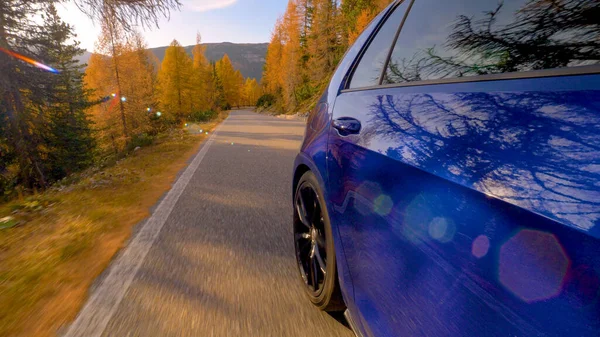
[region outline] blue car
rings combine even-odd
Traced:
[[[293,193],[294,210],[293,227],[298,270],[309,300],[324,311],[343,311],[357,336],[600,336],[600,0],[407,0],[394,2],[373,20],[343,58],[315,109],[309,114],[304,142],[294,164]]]

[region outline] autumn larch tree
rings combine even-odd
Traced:
[[[263,80],[264,90],[268,93],[277,96],[281,95],[283,84],[283,80],[286,75],[281,63],[283,50],[282,31],[283,27],[281,18],[277,20],[277,21],[268,46],[264,68]]]
[[[257,102],[262,93],[261,87],[258,83],[255,78],[247,78],[244,83],[242,94],[242,104],[246,106],[254,106]]]
[[[88,66],[85,71],[86,75],[84,79],[85,88],[94,93],[92,97],[99,101],[103,97],[107,97],[108,101],[97,104],[93,106],[89,109],[94,126],[96,138],[100,152],[104,152],[111,151],[117,153],[121,150],[124,144],[122,136],[122,121],[120,117],[118,98],[116,95],[116,87],[112,67],[113,63],[110,57],[97,53],[93,53],[88,61]],[[111,94],[115,94],[114,98]]]
[[[148,108],[152,110],[156,108],[155,95],[154,89],[157,79],[156,61],[152,60],[156,58],[147,48],[146,43],[139,32],[133,31],[130,36],[125,45],[122,57],[122,75],[121,84],[123,92],[123,97],[127,97],[124,103],[128,123],[132,135],[138,135],[150,131]]]
[[[281,59],[281,67],[286,70],[286,75],[282,80],[282,89],[284,108],[287,110],[292,110],[298,105],[297,90],[302,81],[302,76],[300,68],[302,55],[301,48],[301,25],[299,7],[295,0],[288,1],[288,6],[283,18],[283,32],[282,39],[283,45]]]
[[[191,58],[177,40],[174,40],[166,50],[165,55],[158,76],[158,96],[161,107],[166,112],[178,123],[182,121],[191,108],[190,93],[192,86],[191,79],[193,64]]]
[[[96,45],[96,52],[100,54],[109,56],[110,65],[108,69],[112,74],[112,80],[117,100],[116,103],[117,104],[122,128],[122,134],[126,143],[128,141],[129,133],[124,102],[126,98],[122,85],[122,74],[121,63],[123,55],[125,51],[126,37],[126,31],[117,21],[113,20],[109,17],[105,17],[101,25],[101,32],[98,43]]]
[[[197,34],[196,44],[192,50],[193,60],[193,69],[191,81],[192,83],[192,112],[213,110],[215,103],[215,86],[214,79],[212,75],[212,66],[206,57],[205,54],[206,47],[201,45],[201,39],[200,34]]]
[[[342,2],[341,11],[343,18],[343,27],[344,31],[347,36],[347,44],[351,45],[376,15],[394,0],[346,0]]]
[[[227,54],[225,54],[222,59],[216,62],[216,74],[219,80],[221,88],[223,100],[221,107],[225,109],[228,109],[237,104],[239,100],[240,90],[240,78],[233,66]]]

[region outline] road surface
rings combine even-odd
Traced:
[[[258,115],[248,111],[233,111],[191,163],[145,224],[140,224],[127,248],[119,255],[97,283],[88,302],[73,325],[66,331],[65,336],[203,336],[353,336],[350,330],[333,317],[314,308],[304,296],[295,266],[291,224],[291,185],[293,159],[300,145],[304,127],[304,122]]]

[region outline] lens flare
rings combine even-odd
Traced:
[[[452,241],[454,237],[456,231],[456,227],[454,223],[451,219],[447,219],[443,217],[435,217],[429,224],[428,230],[430,237],[440,242],[445,243]]]
[[[375,198],[375,199],[373,203],[374,212],[382,216],[384,216],[388,215],[391,211],[393,207],[393,203],[392,199],[388,195],[382,194]]]
[[[472,253],[475,257],[479,259],[484,257],[488,253],[490,246],[490,242],[488,237],[484,235],[480,235],[473,241],[472,246]]]
[[[34,60],[30,58],[20,54],[0,47],[0,50],[8,55],[23,61],[41,69],[54,73],[58,73],[59,72],[55,69],[44,64]]]
[[[531,303],[546,300],[557,296],[561,293],[563,283],[569,269],[570,260],[558,240],[553,234],[531,229],[523,229],[503,244],[500,250],[498,271],[500,283],[517,297],[527,303]]]

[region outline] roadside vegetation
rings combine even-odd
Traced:
[[[0,6],[0,119],[0,202],[44,190],[69,175],[128,154],[138,146],[147,145],[160,134],[172,129],[181,128],[186,121],[193,120],[206,121],[219,112],[237,106],[255,105],[261,94],[261,88],[255,79],[244,79],[239,70],[235,69],[227,55],[216,62],[208,62],[199,34],[191,56],[175,39],[167,49],[161,64],[149,50],[141,34],[128,23],[126,14],[120,13],[121,7],[100,15],[101,34],[87,66],[79,63],[76,58],[83,53],[70,26],[62,22],[56,11],[55,1],[42,2],[25,0],[10,0]],[[31,20],[37,16],[42,20]],[[86,0],[86,4],[95,2]]]
[[[346,0],[342,1],[330,0],[290,0],[283,16],[276,22],[268,49],[262,83],[264,94],[256,104],[260,108],[282,113],[306,112],[313,107],[325,88],[338,63],[348,47],[352,44],[367,25],[379,12],[392,2],[392,0]]]
[[[51,336],[77,313],[91,284],[130,235],[132,226],[147,217],[150,209],[166,191],[202,141],[226,115],[225,111],[235,106],[254,105],[263,92],[255,79],[245,79],[226,56],[213,64],[206,59],[199,35],[192,55],[188,55],[175,39],[168,48],[162,64],[149,52],[142,35],[132,27],[155,25],[159,17],[178,7],[178,0],[143,0],[132,2],[93,0],[74,0],[83,11],[95,19],[103,30],[87,68],[76,59],[83,53],[70,26],[61,21],[55,7],[57,1],[3,0],[0,8],[0,336]]]
[[[54,336],[60,327],[74,318],[87,296],[87,292],[94,279],[105,269],[116,252],[123,246],[130,234],[134,225],[149,216],[149,210],[170,187],[177,175],[208,135],[179,129],[173,129],[157,136],[152,145],[140,149],[102,168],[91,168],[60,181],[44,192],[13,200],[0,206],[0,218],[10,217],[10,221],[3,222],[7,228],[0,228],[0,330],[0,336]],[[209,132],[227,115],[221,112],[214,121],[187,126],[195,131],[199,129]]]

